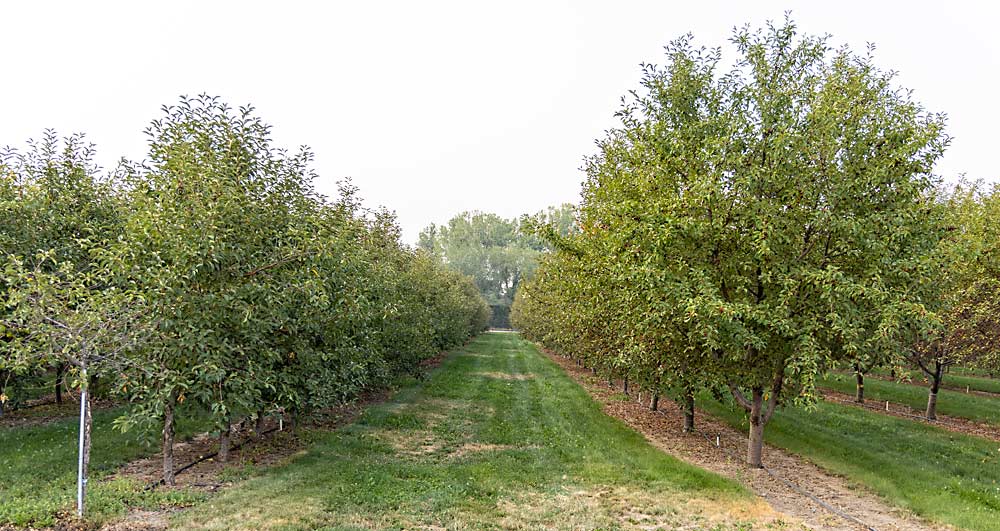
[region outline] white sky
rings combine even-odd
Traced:
[[[511,1],[477,2],[103,2],[3,2],[0,12],[0,145],[20,146],[49,126],[64,134],[83,131],[97,145],[101,163],[106,167],[122,156],[140,160],[145,152],[143,128],[181,94],[218,94],[234,106],[251,102],[273,127],[277,144],[290,147],[307,144],[315,151],[320,191],[334,193],[336,180],[351,175],[367,203],[396,210],[408,243],[430,222],[443,222],[459,211],[477,209],[509,217],[578,199],[581,158],[592,153],[594,140],[615,124],[613,116],[625,91],[637,87],[640,62],[662,63],[662,45],[684,33],[693,32],[700,45],[723,46],[735,25],[760,26],[790,9],[802,32],[833,34],[832,44],[847,43],[860,53],[867,41],[877,44],[877,64],[901,72],[898,80],[931,110],[948,112],[953,144],[937,170],[943,175],[999,180],[996,162],[1000,60],[1000,10],[990,2],[776,1],[740,2]]]

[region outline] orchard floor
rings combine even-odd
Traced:
[[[674,458],[653,446],[639,433],[613,418],[559,367],[514,333],[487,333],[450,355],[426,379],[400,390],[390,402],[369,407],[356,422],[320,436],[304,453],[286,464],[266,469],[163,521],[176,529],[358,530],[363,529],[427,530],[458,529],[602,529],[738,531],[803,529],[798,520],[780,514],[738,482]]]
[[[622,382],[615,382],[615,389],[609,388],[606,380],[592,376],[590,371],[576,366],[572,361],[549,353],[549,358],[560,366],[602,405],[605,413],[623,420],[630,426],[644,434],[655,446],[692,464],[740,482],[766,501],[777,511],[815,531],[843,531],[866,530],[868,526],[878,531],[922,531],[947,529],[923,521],[905,511],[890,505],[875,495],[793,454],[771,446],[765,446],[764,462],[772,472],[796,485],[796,490],[762,470],[750,469],[743,464],[747,434],[698,411],[696,422],[696,433],[686,434],[682,432],[683,416],[678,407],[668,400],[661,400],[659,412],[650,411],[647,406],[648,394],[640,404],[635,395],[627,397],[620,391]],[[865,524],[860,525],[830,511],[800,491],[807,492],[827,504]]]

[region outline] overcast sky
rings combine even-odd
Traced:
[[[251,103],[274,128],[274,137],[281,146],[310,145],[315,152],[320,191],[334,193],[336,180],[351,176],[369,205],[384,205],[397,212],[407,242],[414,242],[420,228],[466,210],[492,211],[508,217],[579,199],[581,159],[594,151],[593,142],[610,127],[621,96],[638,84],[640,62],[663,63],[662,45],[690,31],[701,45],[724,46],[735,25],[759,26],[790,9],[802,32],[832,34],[832,41],[862,51],[867,41],[877,44],[876,63],[899,72],[898,81],[930,110],[947,112],[953,144],[938,168],[940,174],[998,181],[996,125],[1000,122],[1000,11],[989,2],[888,2],[876,1],[800,2],[664,2],[501,1],[487,2],[119,2],[5,2],[0,5],[0,145],[21,146],[48,126],[62,133],[83,132],[96,144],[104,167],[123,156],[141,160],[145,150],[143,128],[181,94],[211,93],[235,105]]]

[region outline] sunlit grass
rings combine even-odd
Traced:
[[[681,524],[703,529],[738,529],[739,515],[759,512],[761,504],[737,483],[686,464],[651,447],[641,435],[603,414],[599,406],[557,366],[514,334],[487,334],[453,355],[425,382],[403,389],[391,403],[369,409],[358,422],[322,438],[304,456],[283,467],[270,470],[178,516],[173,523],[179,529],[606,529],[673,528]]]

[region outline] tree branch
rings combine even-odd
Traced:
[[[751,403],[745,396],[733,383],[729,383],[728,386],[734,398],[740,406],[744,408],[746,411],[750,411],[752,407]]]

